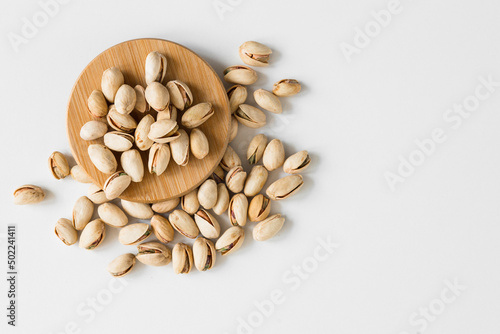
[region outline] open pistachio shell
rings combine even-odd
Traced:
[[[114,151],[121,152],[126,151],[133,147],[134,140],[134,136],[120,131],[113,131],[105,134],[104,137],[104,142],[105,146]]]
[[[246,66],[240,65],[234,65],[236,66],[231,66],[225,69],[223,73],[224,75],[224,79],[226,82],[243,85],[250,85],[256,82],[258,78],[257,73],[252,69]]]
[[[241,164],[241,160],[237,154],[234,150],[230,145],[228,145],[222,159],[220,163],[220,167],[226,171],[228,171],[232,168],[236,166],[240,166]]]
[[[109,201],[109,200],[106,196],[104,191],[98,186],[94,184],[91,184],[88,189],[87,193],[87,197],[95,204],[101,204]]]
[[[189,238],[194,239],[198,236],[199,230],[195,222],[191,216],[185,212],[181,210],[175,210],[170,214],[168,219],[175,230],[176,230],[183,235]]]
[[[279,214],[276,214],[260,222],[254,227],[253,232],[253,236],[255,240],[260,241],[264,241],[269,239],[273,237],[280,231],[284,224],[285,220],[286,219]]]
[[[273,85],[273,93],[277,96],[283,97],[292,96],[300,92],[301,88],[300,84],[297,80],[293,79],[284,79],[277,82]]]
[[[92,217],[94,210],[94,204],[85,196],[81,196],[75,203],[73,208],[72,219],[72,223],[76,230],[83,230],[85,226],[89,223]]]
[[[225,181],[225,173],[221,166],[219,165],[218,164],[212,174],[211,178],[219,184],[220,183],[224,183]]]
[[[174,80],[168,82],[166,86],[170,94],[171,102],[178,110],[182,111],[186,108],[190,107],[193,101],[193,96],[188,86],[183,82],[179,80]]]
[[[177,121],[177,116],[178,112],[176,107],[174,105],[170,104],[164,111],[161,111],[157,113],[157,121],[164,119],[168,119],[170,120]]]
[[[146,58],[145,65],[145,79],[148,86],[150,83],[157,82],[161,83],[166,75],[167,67],[167,60],[165,56],[157,51],[152,51],[154,52],[149,53]]]
[[[272,200],[279,200],[287,198],[294,194],[302,187],[303,183],[303,177],[299,174],[293,174],[295,175],[290,175],[277,180],[273,183],[267,188],[266,193]]]
[[[186,166],[189,161],[189,136],[185,130],[181,129],[177,132],[181,135],[176,139],[170,142],[170,146],[172,158],[178,165],[182,166]]]
[[[150,110],[150,107],[145,98],[145,88],[140,85],[136,85],[134,88],[136,95],[136,99],[135,110],[139,111],[141,113],[145,113],[145,112]]]
[[[139,150],[144,151],[150,149],[153,144],[153,140],[148,137],[150,131],[151,125],[156,122],[153,117],[149,113],[142,118],[138,124],[134,134],[135,138],[135,143]]]
[[[76,243],[78,239],[78,234],[76,230],[73,226],[71,221],[70,220],[65,218],[62,218],[57,221],[55,228],[55,233],[58,238],[65,244],[69,246],[70,245],[72,245]]]
[[[230,254],[236,251],[240,248],[244,241],[245,234],[243,228],[239,226],[232,226],[223,233],[222,235],[217,241],[215,245],[216,250],[220,252],[222,256]]]
[[[134,224],[130,224],[124,227],[120,230],[118,239],[121,244],[126,245],[130,245],[138,243],[143,241],[150,236],[152,232],[150,224],[140,223],[136,223]]]
[[[105,238],[106,232],[105,226],[104,222],[100,219],[96,219],[88,223],[83,230],[80,236],[79,247],[88,250],[92,250],[99,246]]]
[[[195,222],[199,229],[201,233],[204,237],[209,239],[218,238],[220,234],[220,226],[218,222],[213,215],[211,215],[207,210],[201,209],[194,215]]]
[[[137,246],[138,252],[136,256],[137,260],[144,264],[154,266],[164,266],[170,263],[172,258],[170,249],[169,249],[164,245],[158,242],[149,242],[143,243]]]
[[[187,274],[191,271],[194,260],[193,259],[193,254],[191,248],[187,245],[183,243],[179,243],[174,246],[172,253],[172,262],[175,274]]]
[[[181,120],[182,125],[189,129],[194,128],[199,126],[209,119],[214,114],[214,110],[212,104],[207,102],[203,102],[191,107],[183,113]]]
[[[228,172],[226,176],[226,183],[227,187],[230,191],[234,193],[238,193],[242,191],[244,187],[247,174],[244,170],[242,166],[236,166],[231,169]]]
[[[114,104],[117,111],[122,114],[130,114],[134,110],[137,98],[135,90],[130,85],[123,84],[118,90],[115,96]]]
[[[151,125],[150,130],[148,134],[148,138],[157,143],[163,143],[161,144],[167,143],[179,138],[180,134],[178,131],[179,127],[176,121],[174,120],[162,119],[164,120],[157,121]]]
[[[152,217],[151,222],[151,226],[155,235],[159,241],[164,242],[162,243],[167,243],[173,240],[174,238],[174,231],[168,219],[160,215],[155,215]]]
[[[170,160],[171,155],[169,145],[165,144],[154,143],[151,148],[149,153],[148,164],[148,169],[151,174],[161,175],[167,168]]]
[[[62,179],[69,175],[70,171],[69,165],[67,160],[65,156],[61,153],[56,151],[52,153],[48,160],[50,169],[54,178],[59,179],[57,180]]]
[[[87,107],[88,105],[89,112],[93,117],[100,118],[105,116],[108,112],[108,107],[106,99],[101,91],[97,90],[93,90],[88,98],[87,103]]]
[[[196,267],[199,271],[203,271],[210,270],[214,266],[216,258],[216,251],[213,242],[204,238],[197,238],[193,244],[193,253],[194,263]]]
[[[110,127],[117,131],[125,132],[126,133],[130,133],[134,131],[137,127],[137,123],[133,117],[127,114],[122,114],[115,110],[112,107],[107,115],[107,120]]]
[[[239,54],[242,61],[247,65],[261,67],[268,66],[269,62],[269,58],[272,51],[270,48],[265,45],[258,42],[253,41],[249,41],[242,44],[239,48]]]
[[[290,174],[294,174],[299,173],[306,169],[310,164],[311,160],[309,155],[307,151],[303,150],[292,155],[284,161],[283,169],[286,173]]]
[[[244,125],[251,128],[260,128],[266,124],[266,116],[264,112],[257,108],[253,106],[246,104],[241,104],[235,112],[234,115],[239,122]]]
[[[245,183],[244,190],[244,194],[248,197],[252,197],[256,195],[261,191],[265,184],[268,178],[268,172],[266,168],[260,165],[255,165],[252,169]]]
[[[110,200],[114,199],[118,197],[127,189],[131,182],[131,178],[128,174],[123,171],[118,171],[110,176],[105,182],[103,188],[107,198]]]
[[[45,198],[45,194],[42,188],[34,185],[25,185],[16,189],[13,194],[14,198],[14,205],[22,205],[33,204],[41,202]]]
[[[231,112],[234,113],[237,109],[240,104],[244,104],[247,98],[248,92],[247,94],[247,89],[245,86],[241,85],[234,85],[227,90],[227,94],[229,99],[230,107]]]
[[[239,193],[234,195],[231,199],[229,203],[228,209],[228,213],[229,219],[232,225],[237,226],[245,226],[247,221],[248,205],[248,199],[243,193]]]
[[[168,108],[170,101],[170,96],[168,91],[165,86],[158,82],[151,82],[146,88],[145,92],[145,96],[146,100],[151,107],[155,110],[159,112],[166,110]]]
[[[259,162],[262,157],[268,142],[266,135],[262,134],[257,134],[251,141],[248,147],[247,152],[247,161],[251,164],[255,164]]]
[[[186,212],[191,215],[195,214],[198,210],[200,205],[198,198],[198,189],[195,189],[185,195],[181,198],[181,208]]]
[[[116,258],[108,265],[107,269],[110,274],[115,277],[121,277],[127,275],[131,271],[135,264],[136,258],[134,254],[128,253],[120,256]]]
[[[270,212],[271,206],[271,200],[267,197],[261,194],[259,194],[253,198],[250,202],[248,210],[248,218],[253,222],[258,222],[263,220],[267,218]]]

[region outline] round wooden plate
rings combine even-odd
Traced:
[[[193,105],[202,102],[211,102],[215,112],[211,118],[199,127],[206,135],[209,141],[210,152],[203,160],[197,160],[191,153],[188,165],[183,167],[179,166],[171,159],[166,171],[160,176],[153,175],[148,172],[147,165],[149,151],[141,152],[145,169],[144,180],[140,183],[132,183],[120,197],[126,200],[147,203],[153,203],[184,195],[198,186],[209,177],[222,158],[228,144],[231,115],[227,95],[221,80],[209,64],[191,50],[170,41],[155,39],[139,39],[121,43],[106,50],[89,63],[77,80],[72,91],[67,110],[67,129],[71,150],[76,161],[101,189],[109,175],[100,172],[92,163],[87,152],[88,145],[99,143],[103,144],[103,139],[88,141],[81,139],[79,134],[82,126],[93,118],[88,111],[87,102],[88,97],[94,89],[101,90],[101,79],[103,71],[114,66],[121,70],[125,78],[125,83],[133,87],[138,84],[146,87],[144,72],[145,59],[150,52],[158,51],[166,56],[168,65],[166,77],[163,83],[176,79],[183,81],[190,87],[194,98]],[[134,110],[131,115],[138,121],[144,115]],[[119,163],[120,153],[114,152]],[[156,112],[151,109],[150,113],[156,118]],[[179,111],[178,122],[183,113]]]

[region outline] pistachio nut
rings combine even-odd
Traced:
[[[135,143],[139,150],[144,151],[150,149],[153,144],[153,140],[148,137],[150,131],[151,125],[155,122],[154,118],[150,114],[146,114],[140,121],[138,124],[134,134],[135,138]]]
[[[151,226],[145,223],[136,223],[127,225],[120,230],[118,238],[120,243],[124,245],[131,245],[136,244],[143,241],[149,237],[152,233]]]
[[[105,226],[104,222],[100,219],[95,219],[87,224],[83,230],[80,236],[79,247],[88,250],[92,250],[99,246],[105,238],[106,232]]]
[[[157,113],[157,121],[164,119],[167,119],[176,121],[178,112],[176,107],[171,104],[170,104],[167,109],[164,110]]]
[[[254,92],[254,99],[257,104],[262,108],[273,113],[278,114],[282,114],[282,108],[281,103],[278,97],[271,92],[263,89],[259,89]]]
[[[137,245],[138,253],[136,256],[137,260],[144,264],[154,266],[164,266],[170,263],[172,258],[170,249],[169,249],[164,245],[158,242],[148,242]]]
[[[119,113],[124,114],[130,114],[134,110],[137,99],[136,93],[134,89],[130,86],[126,84],[122,84],[116,93],[114,103],[116,109]]]
[[[128,222],[128,218],[124,212],[116,205],[112,203],[104,203],[98,206],[98,214],[101,220],[105,223],[111,226],[120,228],[125,226]]]
[[[247,221],[248,204],[248,200],[246,196],[242,193],[238,193],[233,196],[230,201],[228,207],[228,216],[230,221],[232,225],[237,226],[245,226]]]
[[[202,159],[209,154],[209,143],[207,138],[205,134],[200,129],[196,128],[191,131],[190,136],[190,143],[191,153],[198,159]]]
[[[217,251],[221,252],[221,255],[227,255],[236,251],[240,248],[244,241],[244,237],[245,237],[243,228],[239,226],[232,226],[224,232],[220,238],[216,241],[215,247]]]
[[[59,180],[64,178],[70,174],[70,170],[68,162],[65,156],[61,153],[57,151],[52,153],[48,160],[49,164],[49,167],[54,177],[55,178]]]
[[[154,213],[149,204],[143,203],[133,202],[121,199],[121,204],[126,213],[131,216],[140,219],[149,219],[153,217]]]
[[[113,67],[104,71],[102,77],[101,82],[101,86],[102,92],[105,97],[110,103],[114,103],[115,95],[118,90],[124,83],[124,77],[121,71],[117,67]]]
[[[307,150],[303,150],[292,155],[284,161],[283,169],[286,173],[290,174],[294,174],[299,173],[306,169],[310,164],[311,160]]]
[[[271,202],[269,198],[261,194],[256,195],[250,202],[248,210],[248,218],[253,222],[259,222],[267,218],[270,212],[271,206]]]
[[[151,82],[146,88],[145,92],[145,96],[146,100],[151,107],[158,112],[166,110],[168,108],[170,101],[170,96],[168,91],[165,86],[158,82]]]
[[[198,189],[194,189],[194,190],[188,193],[181,198],[181,208],[186,212],[191,215],[195,214],[198,211],[200,204],[198,200]]]
[[[189,136],[185,130],[181,129],[178,131],[180,135],[176,140],[170,142],[171,154],[173,159],[178,165],[182,166],[186,166],[189,161]]]
[[[169,145],[165,144],[154,143],[151,148],[149,152],[148,165],[148,169],[151,174],[161,175],[167,168],[169,163],[171,155]]]
[[[285,218],[278,214],[276,214],[260,222],[254,227],[253,232],[253,238],[257,241],[264,241],[269,239],[273,237],[280,231],[284,224]]]
[[[112,108],[109,112],[107,116],[107,120],[110,127],[117,131],[129,133],[134,131],[137,127],[137,123],[133,117],[127,114],[122,114]]]
[[[267,188],[266,193],[272,200],[279,200],[287,198],[295,193],[302,187],[303,183],[303,177],[299,174],[293,174],[279,179],[273,183]]]
[[[215,169],[212,174],[211,178],[219,184],[225,182],[225,173],[221,166],[219,165],[218,164],[215,168]]]
[[[133,145],[134,141],[134,137],[133,135],[118,131],[112,131],[104,134],[104,145],[113,151],[122,152],[129,150]]]
[[[163,242],[164,243],[168,243],[174,239],[174,231],[169,221],[164,217],[160,215],[155,214],[152,218],[151,221],[151,226],[155,235],[159,241]]]
[[[293,79],[284,79],[277,82],[273,85],[273,92],[276,96],[283,97],[292,96],[300,92],[301,88],[300,84],[297,80]]]
[[[214,114],[214,110],[212,104],[207,102],[203,102],[205,103],[200,103],[193,106],[186,110],[182,116],[181,121],[182,125],[188,128],[194,128],[199,126],[209,119]]]
[[[195,222],[199,230],[204,237],[209,239],[218,238],[220,234],[220,226],[217,220],[206,210],[200,209],[194,216]]]
[[[122,153],[121,158],[121,164],[124,170],[131,178],[131,182],[142,182],[144,175],[144,165],[142,160],[141,155],[138,150],[132,149]]]
[[[87,193],[87,197],[95,204],[101,204],[109,201],[109,200],[106,196],[105,192],[98,186],[94,184],[91,184],[88,189]]]
[[[215,247],[212,241],[199,237],[201,238],[197,238],[193,244],[193,253],[194,263],[196,267],[199,271],[203,271],[210,270],[214,265],[216,258],[216,252]]]
[[[258,78],[257,73],[252,69],[246,66],[240,65],[232,66],[225,69],[223,73],[225,81],[231,83],[243,85],[250,85],[256,82]]]
[[[217,201],[215,205],[212,209],[217,215],[220,215],[227,211],[229,203],[230,198],[229,197],[229,193],[225,184],[220,182],[217,186]]]
[[[176,108],[182,111],[186,108],[190,107],[193,101],[193,96],[188,86],[183,82],[179,80],[174,80],[167,82],[166,86],[170,94],[171,102]]]
[[[164,119],[163,120],[157,121],[151,125],[149,133],[148,138],[157,143],[165,144],[179,138],[180,134],[178,131],[179,127],[176,121],[172,120]]]
[[[145,89],[144,87],[140,85],[136,85],[134,88],[136,95],[136,99],[135,110],[139,111],[141,113],[145,113],[145,112],[150,110],[150,107],[145,98]]]
[[[78,182],[83,183],[91,183],[94,181],[90,177],[81,166],[77,165],[76,165],[71,168],[70,173],[71,177]]]
[[[252,168],[244,186],[244,191],[243,189],[244,194],[248,197],[252,197],[256,195],[261,191],[265,184],[268,178],[268,172],[266,168],[260,165],[257,165]]]
[[[228,172],[226,176],[226,183],[227,187],[230,191],[234,193],[238,193],[242,191],[244,187],[247,174],[243,168],[242,166],[236,166],[231,169]]]
[[[118,197],[127,189],[131,182],[131,178],[128,174],[123,171],[118,171],[110,176],[105,182],[103,188],[107,199],[112,200]]]
[[[15,190],[13,194],[14,198],[14,204],[19,205],[23,205],[39,203],[44,199],[45,195],[44,191],[40,187],[33,185],[23,185]]]
[[[234,115],[239,122],[244,125],[251,128],[260,128],[266,124],[266,116],[263,111],[253,106],[246,104],[241,104],[235,112]]]
[[[145,79],[148,86],[150,83],[157,82],[161,83],[166,75],[167,67],[167,60],[165,56],[157,51],[152,51],[154,52],[149,53],[146,58],[145,67]]]
[[[244,104],[247,98],[248,92],[247,94],[247,89],[245,86],[239,85],[234,85],[227,90],[227,93],[230,105],[230,109],[233,114],[237,109],[240,104]]]
[[[176,209],[170,214],[168,219],[175,230],[176,230],[183,235],[189,238],[194,239],[198,236],[199,230],[195,222],[191,216],[184,211]]]
[[[217,184],[214,180],[209,178],[201,184],[198,190],[198,200],[201,206],[208,210],[214,207],[217,201]]]
[[[92,91],[92,92],[88,98],[87,102],[88,110],[89,108],[89,113],[94,117],[98,118],[106,116],[108,112],[108,107],[106,99],[101,91],[97,90]]]
[[[88,141],[95,140],[104,136],[107,132],[108,128],[107,124],[101,121],[92,120],[84,124],[80,130],[80,137],[84,140]]]
[[[110,274],[115,277],[120,277],[124,276],[130,272],[134,266],[136,261],[136,255],[129,253],[118,256],[108,265],[107,269]]]
[[[257,134],[251,141],[248,147],[247,152],[247,159],[250,165],[251,164],[255,164],[259,162],[262,157],[267,145],[268,141],[266,135],[262,134]]]
[[[72,217],[72,224],[76,230],[83,230],[85,226],[89,223],[93,215],[94,209],[94,204],[85,196],[81,196],[75,203],[73,208]]]
[[[159,213],[165,213],[171,211],[176,208],[179,205],[180,201],[180,197],[176,197],[169,200],[164,201],[152,204],[152,208],[154,212]]]
[[[237,154],[234,150],[230,145],[228,145],[222,159],[220,163],[220,168],[221,166],[223,170],[228,171],[232,168],[236,166],[240,166],[241,164],[241,160]]]
[[[284,162],[285,158],[285,153],[284,148],[282,142],[278,139],[272,139],[268,144],[263,154],[263,164],[267,169],[268,171],[272,171],[282,166]]]
[[[259,67],[268,66],[269,62],[269,58],[272,51],[270,48],[263,44],[253,41],[249,41],[242,44],[239,48],[239,54],[242,61],[246,64],[251,66],[255,66]]]
[[[55,233],[58,238],[65,244],[69,246],[70,245],[72,245],[76,243],[78,239],[78,235],[76,230],[73,226],[71,221],[70,220],[65,218],[60,218],[57,222],[55,226]]]
[[[238,130],[238,122],[236,118],[237,117],[231,116],[231,122],[230,129],[229,142],[232,142],[235,138],[237,136]]]
[[[191,248],[187,245],[183,243],[179,243],[174,246],[172,253],[172,262],[175,274],[187,274],[191,271],[193,263],[193,254]]]

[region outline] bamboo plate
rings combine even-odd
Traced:
[[[155,39],[138,39],[116,45],[106,50],[89,63],[77,80],[73,88],[68,105],[67,116],[67,129],[71,150],[76,161],[101,189],[109,175],[100,172],[92,163],[87,152],[88,145],[103,142],[103,138],[93,141],[84,141],[79,135],[81,127],[88,121],[94,119],[87,110],[87,98],[95,88],[100,90],[102,73],[108,68],[115,66],[121,70],[125,78],[125,83],[133,87],[138,84],[146,87],[144,76],[144,67],[146,56],[152,51],[158,51],[166,56],[168,65],[166,77],[163,83],[176,79],[183,81],[190,87],[194,98],[193,105],[202,102],[211,102],[215,112],[211,118],[199,127],[206,135],[209,141],[210,153],[202,160],[197,160],[191,153],[188,165],[181,168],[171,159],[166,171],[160,176],[150,174],[147,169],[148,151],[140,152],[146,169],[142,183],[132,183],[120,197],[126,200],[147,203],[153,203],[184,195],[194,189],[210,176],[222,158],[228,144],[231,116],[227,95],[221,80],[209,64],[191,50],[170,41]],[[133,110],[132,115],[138,122],[143,114]],[[120,153],[114,152],[119,163]],[[156,112],[151,109],[150,113],[156,118]],[[183,113],[178,112],[178,121]]]

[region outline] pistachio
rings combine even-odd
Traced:
[[[247,159],[250,165],[251,164],[255,164],[259,162],[259,161],[262,157],[267,145],[267,137],[263,134],[258,134],[253,138],[248,147],[247,152]]]
[[[230,129],[229,142],[232,142],[235,138],[237,136],[238,130],[238,122],[236,118],[237,117],[231,116],[231,122]]]
[[[210,209],[214,207],[217,201],[217,184],[214,180],[209,178],[205,181],[201,185],[198,190],[198,200],[201,206],[202,205],[206,210]]]
[[[171,102],[176,108],[182,111],[183,110],[190,107],[193,101],[193,96],[188,86],[183,82],[179,80],[175,80],[168,82],[166,86],[170,94]]]
[[[130,253],[120,255],[120,256],[116,258],[108,265],[107,269],[110,274],[115,277],[120,277],[124,276],[130,272],[134,266],[136,261],[135,255]]]
[[[94,181],[90,177],[81,166],[77,165],[76,165],[71,168],[70,173],[71,177],[75,180],[81,183],[91,183]]]
[[[62,179],[69,175],[70,171],[69,165],[67,160],[65,156],[61,153],[56,151],[52,153],[48,160],[50,169],[54,178],[59,179],[57,180]]]
[[[97,90],[92,91],[92,92],[88,98],[87,102],[88,110],[89,108],[89,113],[94,117],[98,118],[106,116],[108,112],[108,106],[105,98],[102,92],[98,90]]]
[[[83,230],[85,226],[89,223],[93,215],[94,209],[94,204],[85,196],[81,196],[75,203],[73,208],[72,217],[72,224],[76,230]]]
[[[92,120],[84,124],[80,130],[80,137],[84,140],[89,141],[98,139],[104,136],[107,132],[108,128],[107,124],[101,121]]]
[[[131,178],[132,182],[142,182],[144,175],[144,166],[142,160],[141,155],[138,150],[132,149],[124,152],[121,156],[121,164],[124,170]]]
[[[99,144],[93,144],[88,147],[88,153],[91,160],[96,168],[102,172],[106,174],[110,174],[115,172],[117,167],[117,162],[115,157],[109,148],[103,145]]]
[[[154,213],[149,204],[134,202],[129,201],[121,199],[121,204],[126,213],[131,216],[140,219],[149,219],[153,217]]]
[[[172,253],[172,261],[175,274],[187,274],[191,271],[193,263],[193,254],[191,248],[187,245],[183,243],[179,243],[174,246]]]
[[[247,98],[248,92],[247,94],[247,89],[245,86],[239,85],[234,85],[227,90],[227,94],[229,99],[230,107],[231,112],[234,113],[237,109],[240,104],[244,104]]]
[[[243,193],[239,193],[234,195],[231,199],[229,203],[228,209],[228,213],[229,219],[232,225],[237,226],[245,226],[247,221],[248,203],[248,199]]]
[[[226,176],[226,184],[228,189],[234,193],[238,193],[242,191],[245,184],[245,182],[247,175],[242,166],[236,166],[231,169],[228,172]]]
[[[188,128],[194,128],[199,126],[209,119],[214,113],[214,110],[212,104],[207,102],[203,102],[205,103],[200,103],[191,107],[185,111],[181,118],[182,125]]]
[[[251,201],[249,205],[248,212],[248,218],[253,222],[259,222],[267,218],[270,212],[271,206],[271,202],[269,198],[261,194],[256,195]]]
[[[272,200],[279,200],[287,198],[295,193],[302,187],[303,183],[303,177],[299,174],[293,174],[295,175],[290,175],[277,180],[273,183],[267,188],[266,193]]]
[[[159,213],[165,213],[170,211],[174,209],[178,206],[180,202],[180,197],[176,197],[169,200],[164,201],[152,204],[152,208],[154,212]]]
[[[300,84],[297,80],[293,79],[284,79],[277,82],[273,85],[273,93],[277,96],[283,97],[292,96],[300,92],[301,88]]]
[[[266,116],[263,111],[257,108],[247,104],[241,104],[235,112],[234,115],[238,121],[242,124],[251,128],[260,128],[266,124]]]
[[[136,85],[134,88],[136,95],[136,100],[135,109],[141,113],[145,113],[145,112],[150,110],[150,107],[145,98],[145,88],[140,85]]]
[[[220,215],[224,213],[228,209],[229,201],[229,193],[224,183],[219,183],[217,186],[217,201],[215,205],[212,209],[217,215]]]
[[[278,114],[282,114],[282,108],[281,103],[278,97],[271,92],[263,89],[259,89],[254,92],[254,99],[257,104],[262,108],[273,113]]]
[[[98,186],[94,184],[91,184],[88,189],[87,193],[87,197],[95,204],[101,204],[109,201],[109,200],[106,196],[105,192]]]
[[[225,171],[229,171],[232,168],[236,166],[240,166],[241,164],[241,160],[237,154],[234,150],[230,145],[228,145],[222,159],[220,163],[220,165]]]
[[[255,165],[252,169],[246,181],[244,188],[244,194],[248,197],[252,197],[256,195],[261,191],[265,184],[268,178],[268,172],[266,168],[260,165]]]
[[[286,173],[290,174],[294,174],[299,173],[306,169],[310,164],[311,160],[307,150],[303,150],[292,155],[284,161],[283,169]]]
[[[188,238],[195,239],[199,233],[199,230],[195,222],[191,216],[185,212],[181,210],[175,210],[170,214],[168,219],[173,227],[177,231]]]
[[[225,69],[223,75],[224,73],[224,79],[226,82],[243,85],[250,85],[256,82],[258,78],[257,73],[252,69],[246,66],[240,65],[232,66]]]
[[[104,144],[110,149],[114,151],[121,152],[127,151],[133,146],[134,140],[134,136],[129,134],[118,131],[114,131],[104,134]]]
[[[223,256],[234,252],[240,248],[244,241],[244,237],[245,237],[243,228],[239,226],[232,226],[224,232],[222,236],[218,239],[215,245],[216,250],[220,252]]]
[[[104,222],[100,219],[95,219],[87,224],[83,230],[80,236],[79,247],[88,250],[92,250],[99,246],[105,238],[106,232]]]
[[[76,230],[73,226],[71,221],[70,220],[65,218],[62,218],[57,221],[55,228],[55,233],[58,238],[65,244],[69,246],[70,245],[72,245],[76,243],[78,239],[78,235]]]
[[[195,222],[199,230],[204,237],[209,239],[218,238],[220,234],[220,226],[217,220],[206,210],[200,209],[194,216]]]
[[[199,271],[203,271],[210,270],[214,265],[216,258],[216,254],[215,247],[212,241],[208,240],[204,238],[197,238],[193,244],[193,251],[194,263],[196,267]]]
[[[112,203],[104,203],[98,206],[98,214],[101,220],[105,223],[113,227],[117,227],[119,228],[123,227],[128,224],[128,219],[124,212],[116,205]]]
[[[154,143],[151,148],[149,153],[148,164],[148,169],[151,174],[161,175],[167,168],[169,163],[171,155],[169,145],[165,144]]]
[[[137,99],[136,93],[134,89],[130,86],[126,84],[122,84],[116,93],[114,103],[116,109],[119,113],[124,114],[130,114],[134,110]]]
[[[211,178],[218,183],[223,183],[225,179],[225,173],[224,171],[220,165],[217,165],[215,169],[212,174]]]
[[[155,121],[153,117],[149,113],[142,118],[138,124],[134,134],[136,146],[142,151],[146,151],[146,150],[150,149],[153,144],[153,140],[148,137],[150,130],[151,126]]]
[[[200,204],[198,200],[198,189],[194,189],[194,190],[188,193],[181,198],[181,208],[186,212],[191,215],[196,213],[198,211]]]
[[[105,97],[110,103],[114,103],[115,95],[118,90],[124,83],[124,77],[121,71],[117,67],[113,67],[104,71],[102,76],[101,85],[102,92]]]
[[[39,203],[44,199],[45,195],[44,191],[40,187],[33,185],[25,185],[16,189],[13,194],[14,198],[14,204],[19,205],[23,205]]]
[[[170,143],[171,152],[173,160],[180,166],[186,166],[189,161],[189,137],[186,131],[180,128],[179,132],[180,136],[176,139]]]
[[[168,108],[170,101],[170,96],[168,91],[165,86],[158,82],[151,82],[146,88],[145,92],[145,96],[146,100],[151,107],[155,110],[159,112],[164,111]]]
[[[148,138],[157,143],[165,144],[179,138],[180,134],[178,131],[179,128],[177,122],[173,120],[163,119],[164,120],[157,121],[151,125],[149,133]]]
[[[110,127],[117,131],[129,133],[134,131],[137,127],[137,123],[132,116],[126,114],[122,114],[112,108],[109,112],[107,116],[107,120]]]
[[[118,197],[127,189],[131,182],[131,178],[128,174],[123,171],[118,171],[110,176],[105,182],[103,187],[106,197],[110,200],[114,199]]]
[[[269,239],[273,237],[280,231],[284,224],[285,218],[279,214],[275,214],[257,224],[253,230],[253,238],[257,241],[264,241]]]
[[[147,84],[155,82],[162,82],[166,74],[167,68],[167,60],[165,56],[157,51],[152,51],[154,52],[149,53],[146,59],[145,66],[145,79]]]
[[[148,238],[151,234],[152,230],[150,224],[140,223],[136,223],[125,226],[121,229],[119,233],[119,237],[118,238],[120,243],[124,245],[131,245],[136,244]]]
[[[207,138],[205,134],[200,129],[196,128],[191,131],[190,136],[190,146],[192,154],[198,159],[202,159],[209,154],[209,143]]]
[[[151,226],[155,235],[158,239],[160,241],[164,243],[168,243],[174,239],[174,231],[169,221],[164,217],[160,215],[155,215],[152,217],[151,222]]]
[[[268,66],[269,58],[272,51],[270,48],[260,43],[253,41],[249,41],[242,44],[239,48],[239,54],[242,61],[248,65],[255,66],[259,67]]]
[[[282,166],[284,162],[285,158],[285,153],[284,148],[282,142],[278,139],[272,139],[268,144],[263,154],[263,164],[268,171],[272,171]]]
[[[178,112],[176,107],[171,104],[163,111],[161,111],[157,113],[157,121],[164,119],[167,119],[176,121]]]
[[[171,251],[164,245],[158,242],[147,242],[141,244],[137,246],[138,252],[136,256],[137,260],[144,264],[148,265],[157,266],[165,266],[171,262]]]

